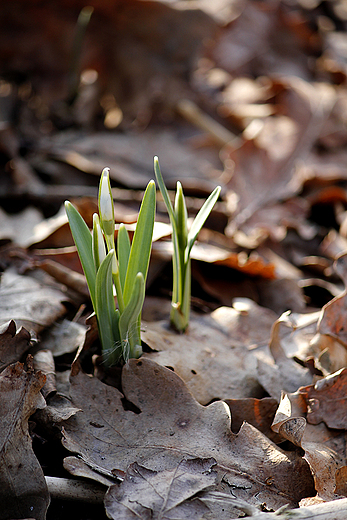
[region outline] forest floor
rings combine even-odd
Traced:
[[[0,389],[1,409],[0,520],[25,518],[46,519],[202,519],[269,518],[282,507],[300,511],[304,518],[347,518],[347,286],[347,13],[344,1],[295,0],[235,1],[193,1],[92,0],[87,8],[82,0],[14,0],[0,5]],[[190,325],[184,335],[169,328],[172,269],[171,229],[163,200],[158,193],[156,218],[141,330],[144,355],[110,371],[100,361],[100,342],[87,287],[62,203],[71,200],[90,228],[97,208],[97,189],[102,168],[109,166],[117,227],[121,222],[133,233],[144,188],[153,176],[153,157],[158,154],[163,176],[172,196],[178,180],[183,184],[189,218],[194,217],[209,194],[219,184],[222,193],[192,249],[192,292]],[[284,510],[276,518],[289,518]]]

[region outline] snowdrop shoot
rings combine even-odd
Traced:
[[[174,206],[173,207],[161,173],[158,157],[154,157],[154,169],[157,181],[167,209],[172,227],[173,257],[172,261],[173,265],[173,287],[170,320],[171,324],[177,331],[181,332],[185,331],[189,323],[191,292],[191,264],[190,255],[192,248],[197,236],[217,201],[220,193],[221,187],[219,186],[215,188],[203,205],[196,216],[189,231],[187,224],[187,209],[181,184],[178,180]]]
[[[150,257],[156,205],[156,191],[154,181],[150,181],[143,196],[134,237],[131,244],[126,227],[121,223],[118,234],[116,252],[114,236],[115,231],[114,208],[108,168],[104,168],[101,176],[99,190],[99,216],[94,213],[92,235],[87,225],[79,213],[69,201],[64,202],[71,230],[87,281],[93,307],[97,319],[100,339],[105,363],[110,366],[126,362],[131,358],[139,358],[142,353],[140,331],[141,313],[145,295],[145,285]],[[112,287],[115,287],[117,302],[116,306]]]

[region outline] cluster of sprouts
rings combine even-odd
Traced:
[[[141,322],[141,314],[145,296],[145,287],[150,257],[156,206],[156,188],[153,180],[148,183],[142,201],[134,235],[131,242],[124,224],[119,225],[116,247],[115,242],[115,228],[114,207],[109,177],[109,168],[104,168],[101,175],[98,200],[99,214],[93,214],[93,227],[92,234],[80,214],[70,202],[66,201],[65,206],[72,234],[86,278],[94,311],[96,315],[104,360],[108,366],[113,366],[141,356],[142,352],[140,328]],[[158,158],[154,157],[155,175],[167,209],[172,227],[173,257],[173,287],[170,320],[172,326],[179,332],[184,332],[189,323],[191,284],[190,253],[197,236],[219,196],[220,187],[216,188],[205,202],[188,230],[186,205],[181,184],[178,181],[174,207],[171,202],[160,170]]]

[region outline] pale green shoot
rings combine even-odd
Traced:
[[[114,235],[115,229],[114,208],[109,177],[109,170],[105,167],[101,176],[99,191],[99,215],[93,215],[93,228],[92,235],[82,217],[70,202],[65,203],[66,210],[72,233],[87,281],[94,310],[96,315],[105,363],[111,366],[141,356],[142,352],[140,332],[141,313],[145,295],[145,286],[150,256],[155,214],[156,194],[154,181],[150,181],[144,194],[133,239],[131,244],[125,225],[121,224],[118,233],[116,254]],[[113,292],[114,283],[118,307],[116,307]]]
[[[158,157],[154,157],[154,170],[159,187],[168,212],[172,228],[173,256],[173,287],[170,320],[171,324],[177,331],[181,332],[185,331],[189,323],[191,292],[191,264],[190,255],[192,248],[197,236],[209,215],[220,194],[220,186],[216,187],[205,202],[196,216],[189,231],[187,223],[187,210],[181,183],[177,181],[177,187],[174,206],[173,207],[161,173]]]

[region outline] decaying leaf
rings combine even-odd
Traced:
[[[271,397],[279,400],[283,391],[290,392],[294,392],[300,387],[308,383],[312,383],[312,375],[307,368],[303,367],[287,355],[282,344],[282,337],[285,333],[287,329],[292,330],[293,326],[291,319],[290,313],[286,312],[273,324],[269,348],[274,361],[271,363],[263,359],[261,355],[258,355],[259,359],[258,364],[258,374],[259,380]]]
[[[30,333],[23,327],[16,331],[16,325],[12,319],[10,322],[4,324],[0,329],[0,371],[7,367],[9,365],[21,359],[22,355],[30,348]]]
[[[66,300],[66,296],[58,290],[42,284],[33,278],[19,275],[12,271],[8,270],[1,276],[0,295],[0,325],[10,320],[14,320],[17,327],[23,326],[29,331],[35,333],[40,331],[51,324],[65,313],[65,308],[61,301]]]
[[[114,388],[107,386],[95,378],[85,375],[76,364],[71,381],[71,395],[73,405],[84,410],[68,420],[63,430],[63,443],[66,448],[75,453],[94,471],[96,481],[99,474],[112,478],[119,470],[124,472],[131,463],[136,462],[149,470],[156,471],[172,470],[185,458],[215,458],[219,484],[215,490],[224,491],[232,489],[233,496],[258,504],[266,502],[267,506],[274,508],[286,503],[295,503],[312,492],[312,482],[307,467],[297,455],[284,452],[253,427],[244,422],[237,436],[230,431],[230,410],[223,402],[215,402],[205,408],[192,397],[183,381],[173,372],[148,359],[138,360],[131,360],[124,366],[122,374],[122,387],[124,395]]]
[[[340,434],[329,431],[325,425],[316,425],[307,424],[305,417],[307,410],[307,405],[304,393],[300,390],[293,394],[284,394],[281,401],[272,425],[272,429],[297,446],[301,447],[305,452],[305,458],[310,465],[315,482],[315,486],[318,496],[324,500],[331,500],[336,498],[335,488],[336,484],[335,478],[337,470],[346,464],[345,445],[344,433]]]
[[[347,430],[347,367],[335,373],[328,376],[318,381],[314,384],[300,389],[301,394],[305,397],[307,404],[307,419],[310,424],[319,424],[322,420],[329,428],[342,429]]]
[[[28,207],[24,211],[14,215],[9,215],[0,208],[0,216],[1,222],[0,239],[8,239],[20,246],[27,247],[31,244],[31,239],[34,234],[35,228],[43,219],[42,213],[38,210],[32,207]]]
[[[217,398],[222,399],[253,397],[261,397],[264,393],[258,382],[257,373],[257,359],[252,347],[265,347],[269,339],[271,328],[276,316],[272,311],[258,306],[251,300],[245,299],[235,300],[233,307],[221,307],[217,309],[208,316],[192,315],[188,331],[183,335],[179,335],[174,331],[169,329],[167,320],[147,323],[143,323],[144,327],[143,340],[155,351],[144,355],[164,366],[170,367],[183,379],[194,396],[200,403],[206,404]]]
[[[237,433],[244,422],[245,421],[255,427],[274,442],[278,441],[278,437],[271,429],[271,425],[277,409],[278,407],[278,400],[269,397],[261,399],[250,398],[240,399],[226,399],[224,400],[229,407],[231,412],[232,422],[232,432]]]
[[[175,468],[159,472],[150,470],[134,462],[128,468],[123,482],[119,485],[112,486],[107,492],[105,499],[105,505],[108,516],[115,520],[129,520],[134,518],[173,519],[194,519],[199,520],[209,509],[196,495],[200,492],[215,485],[217,480],[217,473],[212,469],[216,462],[214,459],[182,459]]]
[[[290,123],[291,133],[289,142],[290,146],[281,146],[284,137],[283,130],[286,134],[288,125],[283,126],[280,121],[281,117],[269,118],[269,124],[262,124],[261,129],[253,140],[245,141],[243,145],[235,150],[225,152],[226,162],[231,159],[235,164],[235,169],[228,187],[236,193],[238,197],[237,208],[225,232],[231,236],[238,230],[246,229],[249,219],[262,208],[276,201],[289,198],[299,191],[302,179],[295,176],[295,162],[306,155],[319,135],[319,131],[334,102],[334,93],[324,89],[315,88],[308,83],[297,78],[291,78],[277,83],[277,101],[283,105],[281,111],[290,115],[285,119]],[[231,198],[235,198],[234,194],[230,193]],[[271,183],[272,189],[267,189]],[[250,233],[249,227],[246,233]],[[263,173],[266,172],[266,178]]]
[[[144,188],[153,176],[153,156],[157,154],[161,159],[163,166],[163,176],[167,185],[173,187],[178,177],[182,180],[184,185],[189,185],[189,179],[199,178],[199,187],[209,191],[216,186],[210,179],[212,171],[216,168],[222,168],[217,151],[213,153],[195,152],[183,142],[177,140],[175,133],[169,130],[162,132],[149,127],[146,131],[133,136],[131,142],[126,134],[111,134],[99,132],[82,138],[80,133],[74,133],[51,140],[51,153],[54,157],[64,161],[85,172],[99,176],[106,163],[110,167],[110,178],[126,187],[135,188]]]
[[[86,327],[79,323],[69,321],[65,319],[60,323],[53,326],[45,336],[41,344],[42,347],[51,350],[54,357],[57,357],[67,353],[72,353],[78,349],[85,342]]]
[[[28,420],[37,408],[43,408],[46,404],[40,392],[46,377],[40,373],[34,373],[32,367],[25,371],[24,365],[18,362],[7,367],[0,375],[0,398],[2,404],[0,410],[1,419],[0,442],[1,450],[0,479],[0,500],[1,504],[0,515],[1,520],[7,520],[11,518],[34,518],[38,520],[44,520],[50,499],[42,469],[33,451],[28,428]]]
[[[347,315],[347,266],[346,268],[347,260],[347,254],[343,252],[336,260],[334,264],[335,270],[344,282],[345,289],[341,295],[336,297],[323,307],[322,310],[321,317],[318,324],[318,332],[333,337],[347,347],[347,330],[345,326]]]

